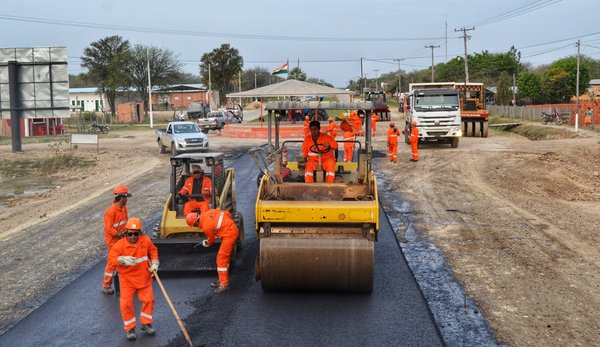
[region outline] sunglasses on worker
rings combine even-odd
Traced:
[[[134,231],[132,232],[127,232],[126,235],[129,236],[139,236],[140,232],[138,231]]]

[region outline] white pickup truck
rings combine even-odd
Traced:
[[[241,119],[235,116],[232,111],[222,110],[210,112],[204,116],[200,116],[196,119],[197,123],[204,133],[208,133],[210,129],[211,130],[220,130],[224,128],[226,124],[241,123]]]
[[[160,153],[165,153],[168,147],[170,147],[172,156],[177,155],[182,152],[189,152],[208,151],[209,147],[209,142],[207,137],[201,130],[196,123],[188,121],[169,122],[166,129],[157,129],[155,133]]]

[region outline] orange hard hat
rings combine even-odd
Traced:
[[[199,226],[200,216],[198,213],[190,213],[186,215],[186,222],[191,230],[194,226]]]
[[[390,127],[395,127],[395,124],[392,120],[389,124]]]
[[[112,192],[116,195],[124,195],[131,196],[131,194],[129,194],[129,189],[127,189],[123,183],[119,183],[115,188],[116,189]]]
[[[129,218],[126,224],[125,228],[129,230],[141,230],[142,228],[142,223],[140,219],[136,217],[131,217],[133,218]]]
[[[332,119],[334,118],[330,117],[329,116],[328,121],[332,122],[334,120]]]
[[[411,123],[413,126],[417,126],[417,121],[416,120],[412,120]]]

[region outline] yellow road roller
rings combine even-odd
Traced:
[[[260,281],[263,290],[300,290],[321,291],[372,292],[374,271],[374,245],[378,236],[379,209],[376,179],[371,169],[372,153],[370,122],[365,122],[364,136],[357,136],[348,140],[339,140],[343,136],[338,136],[339,151],[335,167],[335,182],[326,184],[321,164],[314,171],[315,183],[304,183],[305,169],[304,158],[299,152],[303,139],[281,141],[279,137],[280,121],[286,119],[287,111],[299,109],[330,110],[354,111],[361,112],[369,119],[374,105],[370,102],[359,103],[349,102],[309,102],[275,101],[266,104],[268,126],[270,135],[268,146],[257,147],[251,150],[256,162],[262,162],[256,157],[263,157],[262,177],[259,182],[256,204],[256,230],[259,243],[259,255],[256,262],[256,279]],[[347,162],[341,162],[344,143],[352,143],[353,159]],[[341,127],[347,130],[352,129],[349,123],[342,121]]]

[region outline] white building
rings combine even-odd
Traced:
[[[101,112],[105,110],[108,111],[109,107],[106,99],[104,95],[99,93],[96,88],[69,88],[69,102],[72,112],[80,111],[85,112]]]

